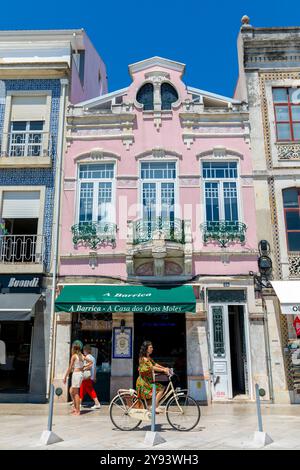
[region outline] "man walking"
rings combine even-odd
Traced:
[[[91,363],[90,369],[85,371],[83,380],[80,389],[80,403],[82,403],[83,397],[87,394],[94,400],[94,404],[90,409],[100,409],[101,407],[100,403],[97,397],[97,395],[94,389],[94,384],[96,381],[96,360],[91,353],[92,351],[91,346],[87,344],[83,349],[83,353],[87,362]]]

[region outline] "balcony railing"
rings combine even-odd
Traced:
[[[27,263],[36,264],[40,264],[44,262],[44,236],[40,235],[36,235],[28,234],[30,235],[21,234],[19,235],[0,235],[0,263],[19,263],[23,264]]]
[[[75,246],[81,243],[94,249],[96,249],[98,245],[102,244],[110,244],[115,245],[116,241],[116,234],[117,228],[116,224],[111,223],[91,222],[86,223],[80,223],[72,226],[71,229],[73,236],[73,242]]]
[[[219,242],[222,247],[226,247],[227,244],[231,241],[238,241],[242,244],[245,240],[245,233],[247,228],[245,224],[237,221],[229,221],[222,220],[218,221],[209,221],[201,225],[201,229],[203,233],[203,240],[205,244],[209,241],[215,241]]]
[[[51,157],[53,154],[53,139],[49,133],[36,131],[17,131],[19,132],[4,133],[0,142],[0,157]]]
[[[147,242],[153,238],[154,233],[158,233],[159,238],[163,238],[167,241],[170,241],[180,243],[185,243],[185,238],[184,221],[179,219],[169,220],[163,219],[161,216],[153,220],[145,220],[141,219],[133,222],[133,244],[143,243]]]

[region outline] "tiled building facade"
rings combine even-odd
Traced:
[[[2,60],[0,68],[0,290],[0,340],[4,346],[5,355],[0,366],[0,401],[26,401],[41,402],[46,400],[51,379],[51,362],[54,312],[53,305],[57,266],[57,256],[55,251],[58,228],[61,163],[64,155],[65,113],[69,103],[92,97],[107,90],[105,66],[83,30],[65,31],[24,31],[0,33],[0,56]]]

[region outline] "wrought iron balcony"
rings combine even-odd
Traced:
[[[50,134],[42,131],[15,131],[17,132],[3,133],[0,143],[0,157],[52,157],[54,149],[53,144],[53,140]]]
[[[170,241],[180,243],[185,243],[185,238],[184,221],[179,219],[169,220],[159,217],[153,220],[147,220],[141,219],[133,222],[133,244],[138,244],[147,242],[153,238],[154,233],[158,233],[159,238],[163,238],[167,241]]]
[[[247,228],[245,224],[237,221],[229,221],[222,220],[218,221],[209,221],[200,225],[201,229],[203,233],[203,240],[205,244],[208,241],[218,241],[222,247],[226,247],[227,244],[231,241],[238,241],[242,244],[245,240],[245,233]]]
[[[71,229],[73,236],[73,242],[75,246],[81,243],[92,248],[92,249],[96,249],[98,245],[102,244],[110,244],[114,245],[116,241],[116,234],[117,228],[116,224],[111,223],[91,222],[81,223],[72,226]]]
[[[44,255],[45,251],[44,246],[44,236],[40,235],[24,234],[18,235],[0,235],[0,263],[27,263],[40,264],[44,262]]]

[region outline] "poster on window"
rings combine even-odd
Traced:
[[[113,328],[113,358],[132,359],[132,327],[127,327],[125,328]]]

